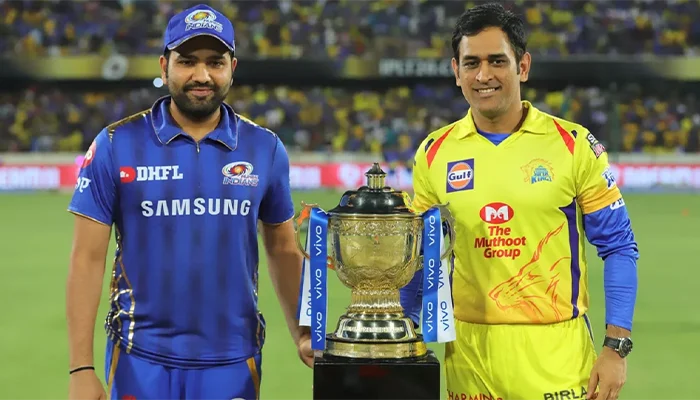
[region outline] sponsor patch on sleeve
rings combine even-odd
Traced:
[[[596,158],[599,158],[606,150],[603,144],[599,142],[595,136],[592,133],[588,133],[586,137],[586,138],[590,145],[591,150],[592,150]]]

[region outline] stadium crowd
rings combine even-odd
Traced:
[[[445,44],[458,15],[476,2],[445,0],[401,0],[365,1],[343,0],[283,0],[245,1],[211,0],[206,3],[220,10],[234,22],[238,54],[248,57],[329,58],[340,61],[350,56],[371,57],[447,57],[451,51]],[[700,49],[700,2],[685,0],[610,0],[580,1],[558,0],[514,0],[508,5],[525,18],[529,35],[529,50],[534,54],[556,55],[585,54],[611,55],[616,54],[697,55]],[[202,1],[189,0],[147,1],[125,0],[52,1],[0,0],[0,55],[23,54],[61,55],[94,53],[157,54],[161,50],[162,30],[169,18],[178,11]]]
[[[245,58],[268,57],[344,59],[348,57],[452,57],[448,39],[456,17],[475,2],[440,0],[389,0],[368,2],[348,0],[286,0],[244,1],[211,0],[207,3],[219,9],[235,23],[238,56]],[[410,160],[415,147],[430,130],[462,117],[468,106],[454,85],[425,84],[384,90],[369,88],[313,88],[234,86],[229,100],[238,112],[278,132],[290,149],[321,151],[370,151],[383,154],[390,159]],[[698,55],[700,48],[700,1],[612,0],[599,1],[517,0],[509,3],[511,8],[525,17],[529,35],[528,50],[537,56],[598,55]],[[121,54],[159,54],[161,49],[163,27],[175,12],[201,1],[139,1],[133,0],[69,1],[0,0],[0,56],[28,55]],[[695,97],[631,87],[618,89],[570,87],[562,91],[526,88],[523,96],[546,111],[578,122],[590,128],[608,147],[631,152],[700,152],[700,105]],[[39,86],[17,92],[0,92],[0,151],[83,151],[104,125],[149,107],[165,90],[152,87],[88,92]]]
[[[462,117],[469,108],[457,88],[450,85],[418,85],[411,87],[398,87],[383,91],[358,88],[309,88],[250,86],[234,86],[228,101],[240,113],[260,124],[276,131],[291,149],[313,151],[368,151],[385,154],[389,158],[410,160],[417,145],[429,131]],[[662,96],[642,93],[640,87],[628,86],[614,92],[597,88],[568,88],[562,91],[552,91],[530,88],[524,89],[524,97],[544,110],[587,126],[604,144],[630,152],[700,152],[700,104],[695,97],[667,93]],[[147,108],[160,96],[165,95],[164,89],[146,88],[104,92],[79,92],[37,87],[20,93],[0,94],[0,151],[83,151],[99,131],[109,123]]]

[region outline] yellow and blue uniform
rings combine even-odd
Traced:
[[[478,132],[470,112],[461,120],[433,132],[423,142],[415,155],[413,207],[422,212],[436,203],[447,204],[456,221],[456,232],[452,281],[457,340],[446,345],[446,367],[448,398],[466,399],[489,395],[493,398],[516,399],[547,398],[566,391],[572,396],[584,391],[596,355],[586,314],[589,306],[587,261],[584,249],[586,236],[598,249],[599,255],[606,260],[606,289],[627,278],[636,265],[637,250],[622,196],[610,171],[605,149],[585,127],[547,114],[524,101],[524,118],[517,132],[501,135]],[[630,329],[636,287],[633,283],[624,293],[606,290],[607,306],[615,308],[607,314],[606,322]],[[414,321],[418,321],[419,278],[415,278],[402,292],[402,303]],[[609,272],[609,268],[628,272]]]
[[[290,220],[294,212],[289,185],[289,158],[279,136],[238,115],[226,104],[222,105],[219,126],[198,143],[177,126],[168,111],[172,99],[168,96],[157,101],[152,108],[109,126],[100,132],[88,151],[69,210],[105,225],[115,226],[117,247],[111,282],[110,308],[105,325],[109,337],[107,353],[106,372],[112,398],[134,397],[138,399],[160,398],[258,398],[262,349],[265,336],[265,321],[258,309],[258,222],[277,224]]]

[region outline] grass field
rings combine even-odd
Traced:
[[[0,194],[0,271],[2,282],[0,293],[3,314],[0,318],[0,399],[64,399],[67,392],[67,343],[64,314],[64,291],[72,232],[72,217],[65,210],[69,197],[64,194]],[[651,195],[631,194],[626,197],[642,256],[639,265],[639,291],[634,333],[635,349],[629,360],[628,382],[622,394],[622,399],[699,399],[700,347],[697,340],[700,330],[698,279],[700,275],[700,195]],[[312,371],[299,363],[262,261],[261,270],[260,304],[268,322],[267,342],[264,349],[262,391],[262,399],[311,399]],[[602,265],[595,256],[591,256],[592,319],[597,340],[602,336],[604,320]],[[348,303],[348,291],[330,274],[329,322],[333,325]],[[339,193],[315,191],[295,193],[295,205],[304,200],[329,208],[337,202]],[[102,326],[107,304],[103,296],[96,333],[96,364],[102,366],[105,339]],[[442,359],[442,346],[431,346]],[[595,254],[591,247],[588,254]]]

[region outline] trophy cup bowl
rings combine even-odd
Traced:
[[[344,193],[337,207],[328,212],[328,264],[336,273],[341,282],[351,290],[351,302],[346,311],[341,317],[334,332],[328,335],[326,353],[332,356],[375,359],[419,358],[426,355],[427,348],[422,336],[416,333],[413,322],[405,314],[400,302],[399,289],[407,285],[417,271],[423,267],[420,251],[423,231],[423,216],[411,209],[410,198],[407,193],[394,190],[384,184],[386,175],[377,163],[366,173],[368,185]],[[298,238],[301,225],[316,205],[301,203],[305,207],[295,222],[297,242],[305,257],[310,258]],[[444,206],[438,206],[451,234],[450,238],[454,237],[452,217]],[[451,239],[441,259],[452,251]]]

